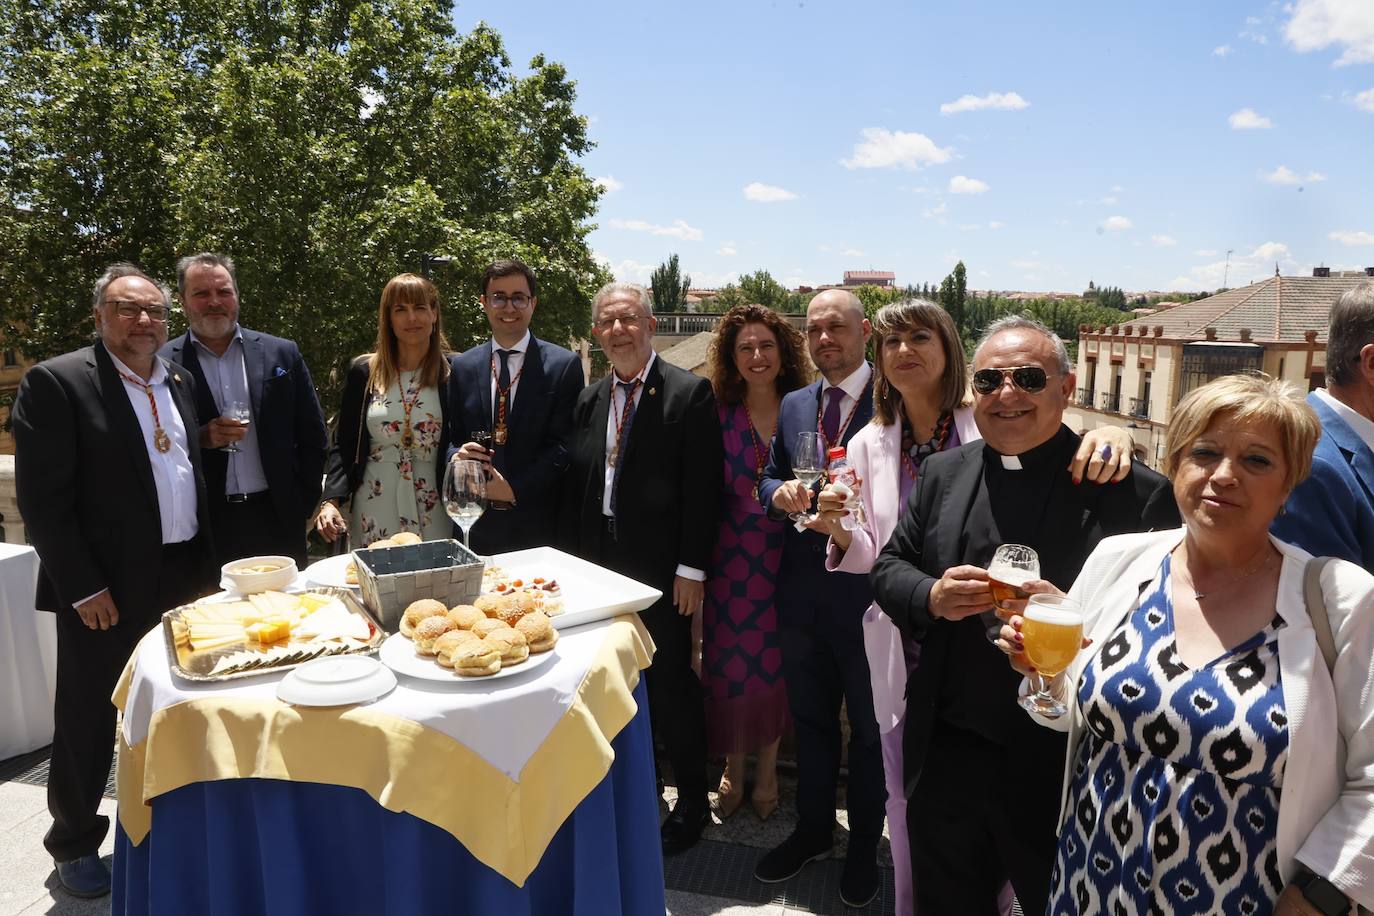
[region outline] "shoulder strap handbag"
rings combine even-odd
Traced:
[[[1307,562],[1304,573],[1304,593],[1306,608],[1312,623],[1318,645],[1324,658],[1329,672],[1334,669],[1337,653],[1320,578],[1324,568],[1335,558],[1331,557],[1314,557]]]

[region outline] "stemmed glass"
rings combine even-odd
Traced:
[[[464,546],[470,550],[470,530],[486,509],[487,503],[484,468],[483,462],[467,459],[450,461],[445,473],[442,496],[446,514],[463,530]]]
[[[816,432],[800,432],[797,437],[792,462],[794,475],[807,488],[809,496],[816,482],[825,474],[827,464],[821,436]],[[807,511],[789,514],[792,521],[805,525],[812,517],[808,507]]]
[[[1057,718],[1067,713],[1067,705],[1050,692],[1050,682],[1069,667],[1082,647],[1084,621],[1082,611],[1078,604],[1066,597],[1050,594],[1030,595],[1021,626],[1022,644],[1026,660],[1036,671],[1029,676],[1036,692],[1019,699],[1021,707],[1048,718]]]
[[[235,420],[240,426],[247,427],[251,420],[251,407],[246,401],[234,400],[228,403],[222,413],[222,418]],[[235,442],[230,442],[221,448],[221,452],[236,453],[242,451]]]
[[[1022,586],[1028,581],[1040,578],[1039,558],[1035,550],[1025,545],[1005,544],[997,548],[987,570],[990,589],[996,611],[983,616],[988,625],[987,638],[994,643],[999,639],[1003,619],[1013,613],[1004,605],[1009,600],[1025,600],[1029,596]]]

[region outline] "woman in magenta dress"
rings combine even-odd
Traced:
[[[721,422],[725,457],[722,521],[704,601],[702,673],[710,754],[726,756],[726,767],[719,786],[718,811],[723,819],[733,814],[743,802],[745,754],[757,753],[753,806],[762,820],[776,811],[778,795],[776,764],[779,740],[789,723],[773,599],[783,544],[784,522],[770,520],[759,502],[757,488],[784,394],[807,384],[804,341],[799,332],[772,310],[755,304],[735,307],[721,317],[708,359]]]

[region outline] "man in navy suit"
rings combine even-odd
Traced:
[[[463,443],[457,456],[488,462],[490,470],[487,492],[491,505],[470,532],[472,546],[479,554],[494,554],[553,543],[559,499],[558,486],[568,466],[574,407],[585,382],[579,358],[568,349],[533,337],[528,328],[537,305],[537,279],[530,268],[518,260],[506,259],[493,262],[484,273],[481,301],[492,331],[492,339],[452,359],[448,403],[456,406],[450,419],[452,442]],[[491,439],[477,442],[480,433]]]
[[[203,253],[180,259],[177,266],[179,292],[190,330],[164,346],[160,355],[187,368],[196,380],[196,413],[204,459],[210,517],[218,564],[254,555],[285,555],[305,564],[307,527],[319,500],[327,445],[324,417],[307,367],[295,342],[238,326],[239,300],[232,259],[219,254]],[[252,417],[246,424],[226,416],[233,401],[248,404]]]
[[[884,815],[884,776],[868,666],[862,635],[862,616],[872,600],[866,576],[825,571],[827,536],[820,521],[807,531],[788,530],[777,585],[776,600],[783,669],[796,733],[798,826],[789,838],[758,861],[754,877],[768,883],[786,881],[811,861],[829,856],[833,845],[834,814],[841,749],[840,704],[844,701],[850,726],[847,795],[850,835],[840,897],[850,906],[863,907],[877,894],[879,880],[876,856]],[[843,445],[872,418],[872,368],[864,358],[872,328],[858,299],[846,290],[828,290],[812,298],[807,311],[808,348],[823,380],[784,396],[759,498],[775,517],[811,509],[811,493],[793,477],[792,452],[799,432],[821,432],[826,448]]]

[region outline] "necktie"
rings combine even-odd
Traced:
[[[827,401],[824,412],[822,424],[822,433],[825,439],[827,449],[841,444],[839,441],[841,416],[840,403],[845,391],[837,386],[832,386],[826,390]]]
[[[500,367],[497,382],[497,394],[493,401],[493,415],[491,427],[493,430],[498,424],[498,420],[505,419],[499,416],[499,402],[502,390],[506,392],[506,402],[507,412],[510,408],[510,398],[509,394],[510,380],[508,358],[512,351],[504,349],[496,349],[500,362]]]
[[[640,379],[635,379],[628,383],[617,381],[617,385],[622,391],[625,400],[620,420],[617,425],[617,440],[612,459],[614,468],[613,473],[610,506],[612,516],[616,515],[616,510],[620,471],[635,411],[634,395],[640,383]]]

